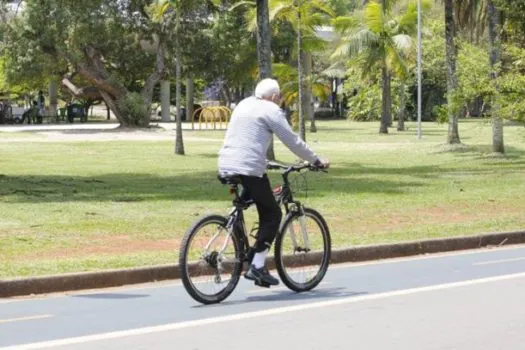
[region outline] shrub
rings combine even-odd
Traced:
[[[118,101],[119,108],[122,114],[124,119],[128,125],[137,126],[148,126],[150,117],[147,105],[145,104],[144,100],[140,94],[135,92],[130,92]]]

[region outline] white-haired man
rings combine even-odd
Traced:
[[[228,129],[226,133],[223,145],[219,152],[218,166],[220,176],[226,176],[239,175],[243,186],[255,203],[257,208],[259,219],[259,227],[255,244],[255,253],[250,268],[245,274],[245,278],[259,282],[258,284],[276,285],[280,282],[270,275],[265,265],[266,257],[278,230],[282,216],[281,210],[274,198],[269,180],[266,174],[266,155],[273,133],[277,136],[293,153],[302,159],[321,167],[328,167],[329,163],[319,158],[311,149],[291,128],[280,106],[280,90],[278,82],[272,79],[264,79],[257,84],[254,95],[242,100],[233,111]]]

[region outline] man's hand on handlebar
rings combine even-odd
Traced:
[[[307,168],[311,170],[323,170],[328,168],[330,164],[328,160],[318,159],[314,164],[307,162],[301,162],[296,165],[289,165],[281,164],[277,162],[270,161],[266,160],[266,168],[275,170],[280,169],[290,171],[296,170],[299,171]]]
[[[317,167],[323,169],[328,169],[330,164],[328,160],[322,159],[318,159],[313,165]]]

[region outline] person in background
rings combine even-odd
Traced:
[[[37,108],[38,106],[37,119],[38,123],[41,124],[45,113],[45,97],[43,96],[43,92],[41,89],[39,92],[37,101],[38,103]]]

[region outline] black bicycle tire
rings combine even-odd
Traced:
[[[331,238],[328,225],[322,215],[312,208],[303,208],[306,215],[314,219],[321,229],[322,234],[324,237],[325,246],[321,268],[315,278],[311,282],[304,284],[298,284],[291,280],[288,275],[282,259],[282,242],[285,232],[285,230],[291,222],[291,221],[300,216],[298,212],[289,212],[282,223],[275,241],[274,253],[276,269],[282,282],[290,289],[297,292],[303,292],[311,290],[317,286],[323,279],[328,269],[331,256]]]
[[[198,230],[207,224],[212,223],[216,223],[225,227],[227,222],[227,218],[223,216],[211,214],[212,215],[205,215],[198,219],[194,223],[187,231],[181,243],[179,258],[179,264],[181,279],[186,290],[193,299],[203,304],[213,304],[222,302],[224,300],[232,293],[239,281],[243,266],[242,259],[241,243],[239,241],[237,235],[232,235],[232,240],[234,245],[236,256],[240,261],[240,263],[236,265],[232,273],[232,278],[226,287],[218,293],[213,295],[207,295],[202,293],[195,288],[188,275],[187,264],[187,256],[189,245],[192,238]]]

